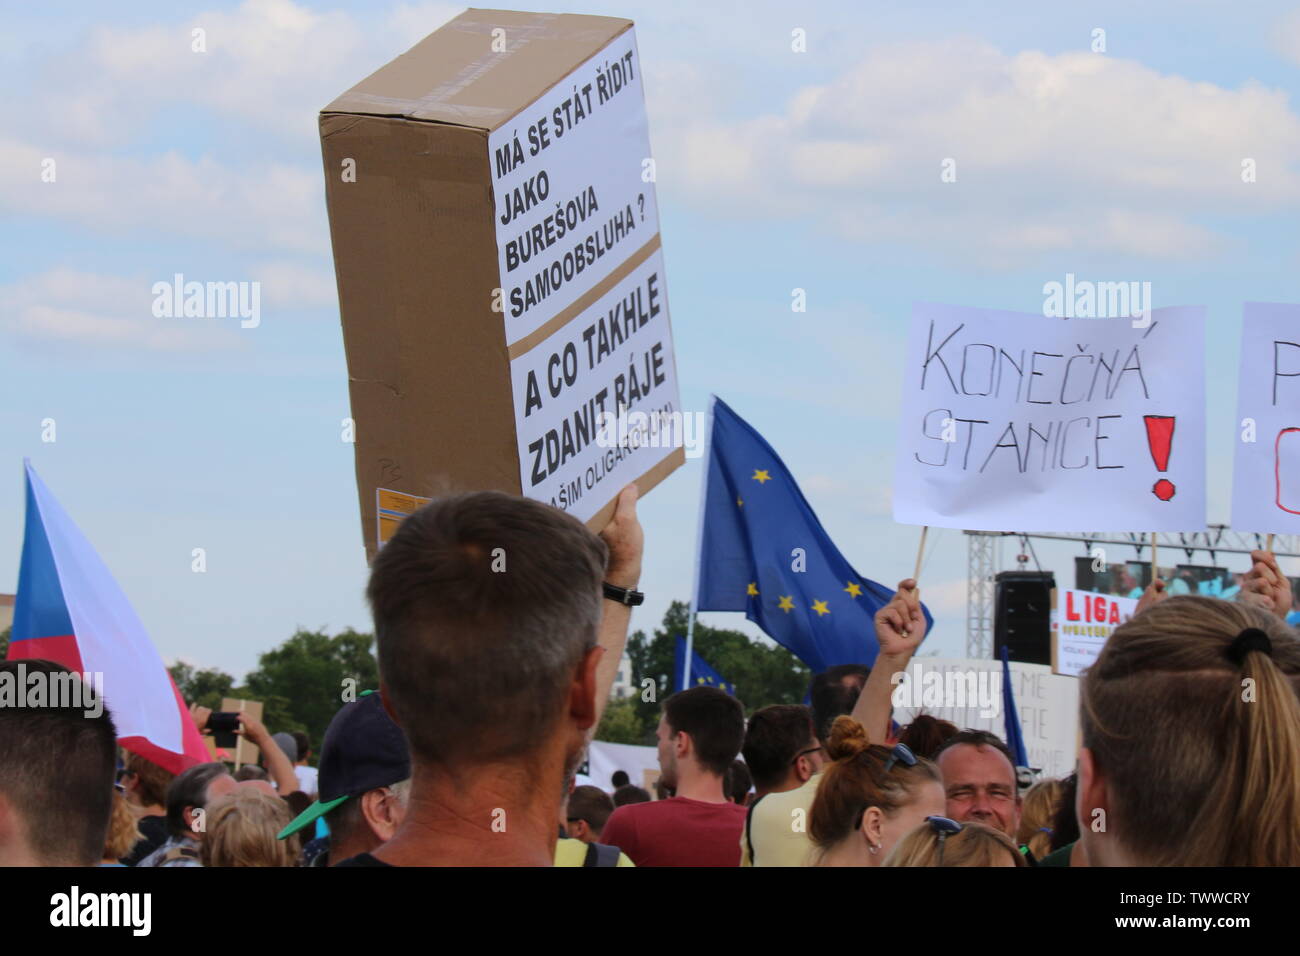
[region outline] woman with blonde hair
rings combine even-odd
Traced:
[[[903,837],[882,865],[893,867],[1028,867],[1027,862],[1013,841],[1002,832],[977,822],[960,823],[943,816],[929,816],[925,822]]]
[[[1300,866],[1300,701],[1296,693],[1300,672],[1300,641],[1276,616],[1249,605],[1196,596],[1170,597],[1144,610],[1113,632],[1094,664],[1083,673],[1080,689],[1082,746],[1079,757],[1076,810],[1087,858],[1091,866]]]
[[[1046,779],[1034,784],[1023,797],[1020,824],[1016,836],[1017,843],[1027,846],[1035,859],[1041,860],[1051,852],[1053,822],[1065,792],[1065,782],[1060,779]]]
[[[137,817],[121,788],[115,784],[109,824],[105,837],[105,845],[100,866],[124,866],[119,860],[127,855],[141,838]]]
[[[929,815],[944,812],[945,796],[939,772],[931,761],[916,757],[903,743],[892,748],[871,745],[863,726],[847,715],[835,719],[825,749],[832,762],[824,769],[810,813],[809,832],[814,847],[810,864],[828,866],[879,866],[899,838]]]
[[[292,821],[287,806],[282,799],[253,786],[242,785],[234,792],[216,799],[207,806],[204,838],[201,845],[200,859],[203,867],[288,867],[294,865],[295,851],[288,840],[277,840],[277,834]]]

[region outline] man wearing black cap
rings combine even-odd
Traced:
[[[406,741],[399,727],[386,714],[379,695],[368,690],[355,701],[347,703],[335,714],[325,734],[319,765],[319,798],[278,835],[282,840],[324,816],[329,829],[329,850],[310,862],[314,866],[326,866],[374,850],[391,837],[405,816],[411,770]]]

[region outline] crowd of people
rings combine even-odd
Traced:
[[[242,732],[261,752],[260,764],[235,771],[219,760],[172,773],[142,755],[120,751],[112,716],[58,703],[0,709],[0,865],[86,865],[160,867],[507,865],[618,866],[1199,866],[1300,864],[1300,643],[1287,623],[1292,589],[1269,552],[1256,552],[1236,600],[1172,595],[1156,581],[1080,679],[1081,744],[1075,774],[1028,784],[1002,739],[921,713],[904,726],[895,724],[890,695],[926,632],[917,582],[905,579],[874,621],[879,652],[872,666],[841,665],[814,676],[806,705],[777,704],[746,711],[736,697],[704,685],[664,696],[656,736],[660,774],[653,795],[620,771],[603,787],[574,784],[624,650],[631,611],[623,596],[639,586],[643,543],[634,487],[628,487],[600,536],[555,508],[491,491],[438,499],[407,518],[375,558],[367,591],[375,625],[381,687],[344,703],[326,730],[315,769],[305,735],[271,734],[257,719],[241,714]],[[51,675],[68,669],[30,658],[0,665]],[[200,729],[210,715],[194,707]]]

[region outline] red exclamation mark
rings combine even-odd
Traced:
[[[1144,417],[1149,446],[1154,464],[1159,472],[1167,471],[1176,419],[1172,416],[1148,415]],[[1153,494],[1162,501],[1168,501],[1174,496],[1176,489],[1175,485],[1167,479],[1161,478],[1152,487]]]

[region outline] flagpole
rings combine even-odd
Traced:
[[[711,442],[715,396],[711,395],[706,416],[705,439],[705,450],[702,461],[701,487],[697,523],[694,576],[691,601],[689,611],[685,651],[682,672],[682,685],[679,690],[688,690],[693,657],[693,637],[698,605],[700,568],[702,561],[703,526],[707,500],[708,478],[710,468]]]
[[[919,586],[919,581],[928,530],[928,526],[923,526],[920,539],[916,561],[915,570],[913,578]]]

